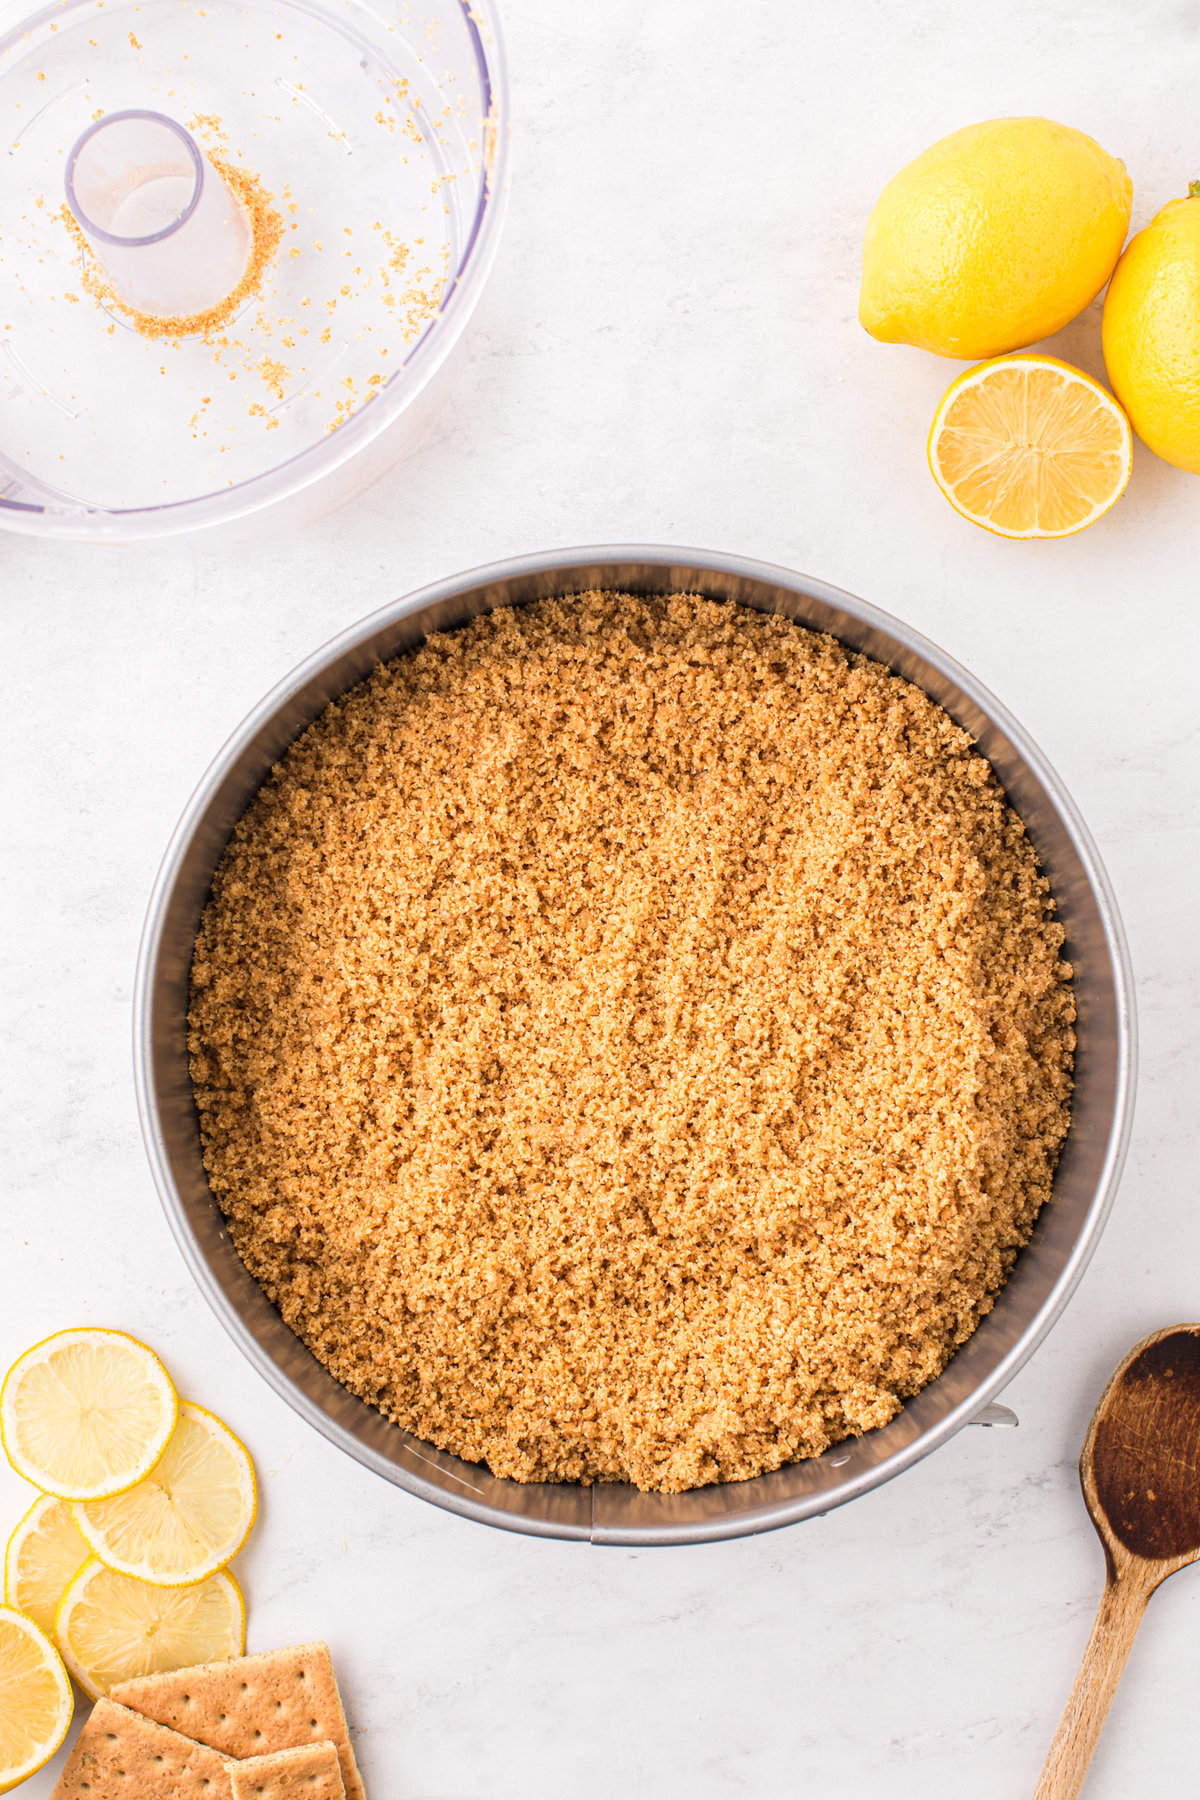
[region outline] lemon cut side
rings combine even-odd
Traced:
[[[73,1696],[64,1663],[45,1634],[34,1622],[9,1607],[0,1607],[0,1794],[28,1779],[52,1757],[65,1738],[73,1712]]]
[[[1037,355],[1000,358],[969,370],[949,387],[935,415],[928,442],[929,469],[945,496],[961,515],[1001,536],[1025,539],[1066,537],[1080,531],[1108,512],[1123,492],[1131,471],[1132,437],[1128,419],[1119,404],[1091,377],[1056,359]]]
[[[67,1590],[58,1614],[56,1632],[63,1659],[71,1674],[93,1700],[102,1697],[118,1682],[147,1674],[163,1672],[242,1655],[245,1641],[245,1611],[241,1591],[225,1571],[188,1587],[170,1588],[149,1584],[108,1569],[95,1557],[87,1562]]]
[[[46,1634],[53,1638],[55,1617],[67,1586],[93,1552],[74,1520],[69,1502],[43,1494],[16,1525],[6,1549],[4,1571],[4,1598],[9,1606],[31,1618]]]
[[[149,1475],[132,1488],[113,1498],[77,1504],[72,1509],[79,1530],[92,1550],[109,1568],[151,1583],[175,1587],[198,1582],[227,1564],[244,1545],[256,1517],[257,1497],[253,1463],[241,1442],[215,1415],[191,1403],[184,1403],[171,1442]]]
[[[167,1446],[178,1417],[178,1398],[164,1366],[147,1346],[121,1332],[94,1327],[62,1331],[29,1349],[10,1369],[0,1389],[0,1441],[14,1469],[42,1490],[62,1498],[86,1500],[110,1496],[134,1485],[148,1473]]]

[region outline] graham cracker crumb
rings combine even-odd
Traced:
[[[922,691],[871,660],[777,616],[681,594],[659,599],[594,592],[495,612],[386,665],[329,707],[285,754],[231,836],[201,924],[192,971],[190,1051],[208,1175],[240,1255],[288,1323],[344,1385],[416,1435],[519,1481],[625,1480],[663,1492],[755,1476],[883,1423],[940,1371],[990,1308],[1047,1197],[1069,1117],[1074,1009],[1061,929],[1025,829],[966,733]]]
[[[224,299],[203,313],[174,317],[145,313],[124,302],[93,255],[86,237],[65,202],[59,214],[79,246],[83,261],[80,285],[97,302],[126,318],[134,330],[151,339],[179,339],[197,335],[208,338],[235,316],[249,297],[259,291],[280,244],[284,222],[258,176],[209,148],[207,159],[234,194],[246,213],[252,241],[246,267],[236,286]]]

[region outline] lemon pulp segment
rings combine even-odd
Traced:
[[[70,1684],[61,1658],[43,1631],[28,1618],[7,1607],[0,1607],[0,1793],[31,1777],[55,1752],[64,1738],[72,1717],[73,1701]]]
[[[52,1638],[57,1611],[67,1586],[92,1552],[76,1523],[69,1502],[44,1494],[34,1503],[15,1528],[6,1548],[4,1574],[4,1597],[8,1605],[29,1617]]]
[[[75,1504],[74,1515],[90,1548],[111,1568],[153,1583],[181,1585],[200,1581],[230,1561],[246,1541],[256,1514],[256,1489],[252,1462],[242,1443],[217,1417],[192,1403],[182,1403],[175,1432],[153,1471],[134,1487],[113,1498]]]
[[[121,1680],[240,1655],[244,1648],[245,1610],[238,1585],[223,1571],[191,1586],[169,1588],[150,1584],[108,1569],[96,1557],[87,1562],[66,1592],[55,1627],[63,1658],[70,1672],[89,1695],[97,1699]]]
[[[114,1494],[140,1480],[158,1460],[174,1429],[179,1404],[166,1369],[150,1349],[124,1333],[94,1328],[63,1331],[28,1350],[10,1369],[0,1390],[0,1433],[7,1456],[17,1471],[45,1491],[64,1498],[87,1499]]]
[[[1003,358],[968,372],[949,387],[935,417],[929,440],[929,462],[935,479],[953,505],[966,517],[1002,535],[1027,538],[1070,536],[1107,512],[1125,488],[1131,467],[1131,436],[1128,420],[1116,402],[1090,376],[1045,356]]]

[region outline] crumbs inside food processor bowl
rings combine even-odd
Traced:
[[[479,34],[472,14],[459,4],[396,9],[392,23],[351,0],[299,5],[290,0],[67,0],[0,44],[0,106],[12,176],[0,196],[0,248],[7,305],[0,330],[0,389],[6,400],[0,455],[0,503],[122,512],[167,507],[237,489],[297,459],[374,403],[406,369],[440,316],[470,252],[489,178],[490,120],[480,109],[476,70],[461,67],[463,29]]]

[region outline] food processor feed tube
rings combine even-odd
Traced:
[[[164,114],[137,110],[105,114],[77,139],[67,161],[66,190],[69,207],[118,295],[129,309],[158,318],[179,319],[201,316],[223,302],[240,283],[250,258],[253,236],[244,208],[186,130]]]

